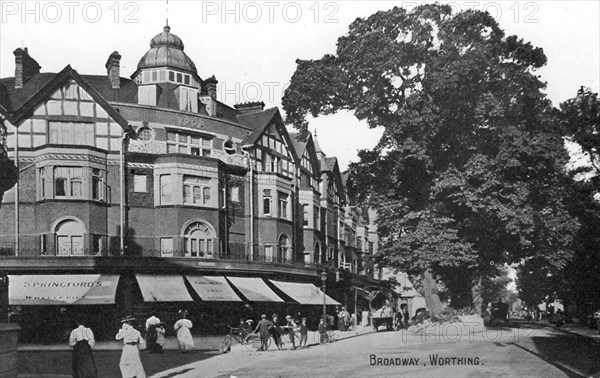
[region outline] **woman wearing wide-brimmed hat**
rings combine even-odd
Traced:
[[[145,342],[140,333],[132,326],[136,319],[132,316],[127,316],[121,320],[122,326],[115,338],[118,340],[123,340],[124,345],[119,365],[121,372],[122,378],[145,378],[146,376],[141,362],[139,350],[141,349],[145,349]]]

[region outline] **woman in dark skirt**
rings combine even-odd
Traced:
[[[94,335],[92,331],[84,326],[84,322],[80,319],[77,323],[78,327],[71,331],[69,341],[69,345],[73,347],[72,358],[72,376],[75,378],[97,378],[97,371],[94,359],[91,350],[95,343]]]

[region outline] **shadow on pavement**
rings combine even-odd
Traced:
[[[563,334],[555,334],[546,336],[535,336],[530,338],[536,348],[530,348],[514,343],[511,344],[525,350],[530,353],[551,364],[564,372],[571,377],[588,377],[600,373],[600,349],[594,341],[575,336]]]
[[[25,375],[37,375],[41,376],[50,375],[62,375],[71,376],[71,367],[72,359],[70,351],[18,351],[18,373]],[[172,369],[212,357],[221,353],[214,351],[195,350],[185,354],[172,350],[168,350],[161,354],[149,354],[142,351],[141,356],[142,361],[147,377],[163,371]],[[98,374],[98,377],[121,377],[119,363],[121,354],[121,350],[98,350],[93,352]],[[185,373],[188,370],[182,370],[181,373]]]

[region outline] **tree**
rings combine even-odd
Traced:
[[[327,55],[318,60],[300,60],[283,99],[287,122],[304,131],[307,126],[306,115],[325,115],[348,109],[372,127],[384,127],[384,134],[374,150],[359,152],[360,162],[350,166],[354,190],[377,209],[382,248],[376,262],[412,273],[421,273],[430,270],[449,287],[453,306],[460,307],[473,303],[480,309],[483,286],[483,279],[500,275],[498,268],[507,263],[519,263],[534,258],[539,266],[563,267],[572,255],[571,244],[579,223],[568,213],[569,179],[563,168],[568,157],[564,148],[556,115],[541,90],[545,85],[534,72],[547,62],[543,51],[514,36],[506,37],[490,14],[474,11],[453,14],[449,6],[436,4],[417,7],[411,12],[396,8],[353,21],[347,34],[339,38],[335,55]]]
[[[575,253],[574,257],[560,274],[560,284],[553,288],[559,297],[572,300],[580,310],[580,315],[587,315],[600,307],[600,278],[597,274],[600,270],[600,256],[597,249],[600,244],[600,203],[599,199],[600,179],[600,167],[598,163],[600,150],[600,102],[597,94],[582,86],[575,97],[561,104],[561,117],[565,132],[569,139],[580,146],[583,152],[588,158],[589,164],[573,170],[572,175],[578,178],[574,186],[574,212],[582,225],[575,241]]]
[[[4,145],[0,143],[0,204],[1,204],[4,193],[11,188],[16,184],[18,175],[17,168],[13,162],[8,156]],[[5,134],[5,126],[1,118],[0,120],[0,138],[3,138]]]

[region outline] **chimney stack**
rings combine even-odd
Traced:
[[[38,63],[34,59],[30,57],[28,53],[28,49],[25,47],[24,49],[18,48],[12,53],[15,55],[15,89],[23,88],[24,85],[30,78],[39,73],[41,68]]]
[[[211,97],[211,98],[216,99],[217,91],[217,86],[218,80],[216,79],[214,75],[204,81],[205,86],[207,94]]]
[[[249,102],[237,104],[234,105],[234,108],[244,114],[247,113],[254,113],[259,112],[263,110],[265,105],[263,101],[260,101],[256,102]]]
[[[105,65],[110,83],[112,89],[120,89],[120,63],[121,55],[117,51],[113,51],[115,52],[111,53]]]

